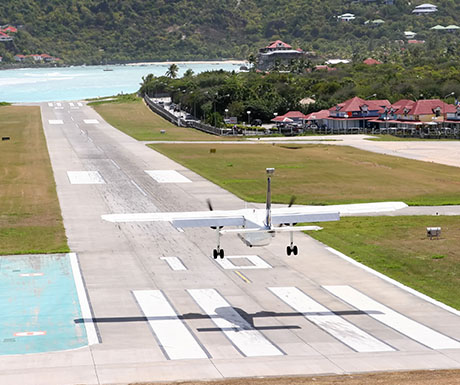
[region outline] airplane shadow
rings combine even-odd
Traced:
[[[221,307],[215,309],[216,315],[210,315],[198,313],[187,313],[175,316],[158,316],[150,317],[142,316],[120,317],[95,317],[91,319],[85,318],[74,319],[74,322],[78,324],[92,322],[97,324],[102,323],[121,323],[138,322],[181,319],[179,320],[189,320],[212,319],[217,318],[226,320],[231,326],[222,328],[218,327],[214,328],[198,328],[197,331],[202,332],[229,331],[258,330],[300,329],[301,327],[297,325],[282,325],[256,326],[253,321],[258,318],[304,317],[315,316],[347,316],[377,314],[383,314],[378,311],[367,311],[357,310],[337,311],[315,312],[284,312],[262,311],[254,313],[248,313],[239,308],[233,307]]]

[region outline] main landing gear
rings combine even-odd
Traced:
[[[287,246],[287,256],[290,256],[292,252],[292,254],[297,255],[298,253],[298,249],[296,245],[294,245],[293,240],[293,233],[291,230],[290,235],[290,245]]]
[[[217,248],[215,249],[213,249],[213,258],[216,259],[219,257],[222,259],[224,258],[224,250],[220,248],[220,229],[223,227],[218,227],[216,228],[215,228],[217,232]]]
[[[224,258],[224,251],[225,250],[217,248],[219,249],[213,249],[213,258],[216,259],[219,257],[222,259]]]

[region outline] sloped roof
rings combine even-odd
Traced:
[[[285,117],[291,118],[295,118],[306,119],[307,117],[306,115],[299,111],[290,111],[283,115]]]
[[[276,41],[270,43],[266,48],[277,48],[281,47],[290,49],[293,47],[286,43],[280,40],[276,40]]]
[[[404,110],[407,109],[407,115],[428,115],[433,114],[435,109],[440,108],[442,113],[447,112],[446,109],[451,109],[448,104],[444,102],[439,99],[421,100],[415,101],[403,99],[391,105],[395,110],[397,114],[404,114]]]
[[[325,109],[327,110],[322,110],[308,114],[306,119],[309,120],[316,120],[328,118],[330,113],[329,114],[329,110]]]
[[[444,29],[449,30],[447,29],[451,30],[455,30],[460,29],[460,27],[456,25],[449,25],[444,28]]]
[[[430,30],[443,30],[446,28],[443,26],[438,24],[438,25],[435,26],[430,28]]]
[[[391,103],[387,100],[365,100],[359,97],[355,97],[350,99],[331,108],[327,111],[332,111],[349,112],[360,111],[363,105],[367,105],[369,110],[375,110],[382,113],[385,107],[390,107]]]
[[[376,65],[381,64],[383,63],[375,59],[371,58],[368,58],[364,60],[363,63],[367,65]]]

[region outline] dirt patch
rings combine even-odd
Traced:
[[[153,385],[167,385],[171,384],[190,385],[291,385],[308,385],[312,384],[319,385],[332,385],[336,384],[347,385],[366,385],[370,384],[375,385],[460,385],[460,370],[446,370],[444,371],[420,371],[398,372],[384,372],[364,374],[333,376],[295,377],[246,378],[211,381],[190,381],[180,382],[142,383],[142,385],[152,384]],[[132,385],[140,385],[140,383],[133,384]]]

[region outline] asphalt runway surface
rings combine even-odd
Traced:
[[[43,122],[70,248],[77,255],[92,314],[75,320],[76,325],[85,324],[90,331],[93,326],[98,333],[88,334],[89,346],[73,350],[35,354],[0,356],[0,384],[99,384],[263,376],[339,374],[360,372],[460,368],[460,319],[459,312],[425,298],[350,261],[344,256],[303,234],[295,234],[294,240],[300,251],[298,256],[288,258],[285,254],[290,234],[279,234],[268,247],[248,249],[235,235],[222,236],[222,245],[228,257],[222,261],[212,260],[211,253],[216,244],[216,233],[210,229],[187,229],[182,232],[165,223],[138,223],[116,224],[101,221],[101,214],[141,212],[207,210],[206,199],[211,198],[215,209],[235,209],[244,207],[245,203],[233,195],[110,126],[91,108],[80,102],[41,103]]]

